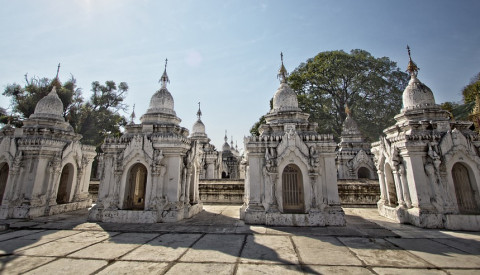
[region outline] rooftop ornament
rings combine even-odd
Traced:
[[[418,72],[420,69],[416,64],[416,63],[412,61],[410,48],[407,44],[407,49],[409,58],[409,62],[407,68],[407,72],[409,72],[411,76],[415,76],[415,78],[418,74]]]
[[[200,106],[200,102],[198,102],[199,110],[198,108],[197,114],[198,120],[200,120],[202,115],[201,109]]]
[[[277,78],[281,80],[279,81],[282,83],[286,83],[286,78],[287,80],[288,73],[283,63],[283,53],[282,51],[280,55],[281,57],[281,66],[278,73]]]
[[[162,85],[162,89],[163,88],[167,89],[166,88],[167,83],[170,83],[170,81],[166,71],[168,59],[165,59],[165,68],[161,78],[159,81]]]

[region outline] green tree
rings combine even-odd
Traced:
[[[11,98],[11,102],[12,113],[9,117],[16,126],[22,126],[22,120],[27,118],[34,113],[35,108],[38,101],[47,95],[52,90],[53,86],[56,86],[57,93],[63,104],[64,115],[68,121],[70,120],[70,116],[74,116],[74,114],[81,104],[83,100],[81,94],[81,89],[76,87],[76,79],[72,76],[68,81],[63,84],[57,79],[40,78],[36,77],[29,78],[26,73],[25,78],[26,84],[22,87],[21,85],[14,83],[6,86],[3,95]],[[75,124],[76,120],[70,123]]]
[[[468,85],[463,88],[462,92],[464,103],[474,102],[476,98],[477,95],[480,95],[480,73],[477,74],[477,75],[473,77]]]
[[[78,113],[79,117],[79,124],[77,128],[79,133],[83,135],[82,143],[93,145],[99,148],[104,139],[107,135],[120,135],[122,126],[126,125],[127,119],[118,112],[122,111],[126,111],[127,106],[124,102],[128,89],[127,83],[123,82],[119,83],[118,88],[114,81],[106,81],[104,86],[97,81],[92,83],[92,95],[88,102],[82,105],[82,106]]]
[[[341,51],[332,51],[322,52],[298,66],[289,76],[288,82],[298,95],[299,107],[304,111],[310,114],[310,120],[319,124],[318,133],[333,133],[336,138],[340,136],[343,123],[346,117],[345,106],[349,107],[363,134],[370,141],[376,140],[382,133],[383,129],[394,124],[394,116],[399,113],[402,102],[402,93],[408,82],[408,75],[400,70],[395,63],[386,57],[376,58],[366,51],[356,49],[348,53]]]
[[[259,120],[251,127],[250,132],[252,136],[259,136],[260,134],[259,132],[259,128],[261,125],[266,123],[265,116],[261,116]]]
[[[259,130],[259,128],[261,125],[266,123],[265,116],[261,116],[259,120],[251,127],[250,131],[251,135],[255,136],[259,136],[260,135]],[[273,107],[273,97],[269,102],[270,109],[274,108]]]
[[[92,83],[92,95],[88,101],[84,102],[80,88],[77,88],[76,81],[73,76],[66,82],[62,84],[58,79],[39,78],[37,77],[29,78],[25,75],[26,84],[22,87],[21,85],[15,83],[7,86],[2,94],[10,98],[11,102],[11,107],[13,114],[9,115],[5,114],[0,114],[0,123],[6,124],[9,120],[18,127],[22,126],[22,121],[34,113],[37,102],[44,97],[56,86],[57,93],[63,104],[64,110],[64,116],[78,134],[83,134],[82,143],[86,144],[93,145],[99,148],[105,136],[109,134],[119,135],[122,126],[126,124],[126,118],[118,112],[126,110],[127,106],[124,102],[125,97],[128,90],[128,85],[124,82],[119,83],[118,88],[114,81],[106,81],[104,86],[97,81]]]
[[[0,107],[0,124],[7,124],[9,119],[8,114],[6,109],[2,107]]]

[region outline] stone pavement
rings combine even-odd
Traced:
[[[0,274],[192,274],[318,274],[480,274],[480,233],[442,230],[426,230],[407,225],[396,224],[378,215],[376,209],[345,208],[347,227],[283,227],[249,226],[238,220],[239,206],[205,205],[203,212],[191,219],[169,224],[129,224],[91,223],[86,221],[87,210],[30,220],[12,220],[2,221],[11,228],[0,232]]]

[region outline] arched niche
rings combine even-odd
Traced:
[[[298,166],[294,164],[289,164],[283,169],[282,176],[282,191],[283,213],[303,213],[305,210],[305,203],[302,172]]]
[[[357,171],[357,175],[358,179],[370,179],[371,177],[371,173],[370,169],[367,168],[362,166]]]
[[[479,192],[478,191],[475,184],[474,177],[469,170],[468,166],[460,162],[456,162],[453,166],[451,170],[457,203],[460,213],[464,214],[468,214],[479,213],[480,208],[479,203],[475,198],[475,194]]]
[[[60,180],[57,191],[56,203],[59,204],[64,204],[69,202],[70,198],[70,194],[69,190],[71,190],[73,180],[74,168],[72,164],[68,162],[63,168],[61,173]]]
[[[393,173],[391,168],[389,164],[385,163],[384,169],[385,183],[387,188],[389,205],[393,206],[397,206],[398,204],[398,199],[396,191],[395,183]]]
[[[1,163],[0,166],[0,206],[2,203],[5,192],[9,174],[9,167],[7,163]]]
[[[124,201],[123,205],[124,205],[123,209],[134,210],[144,210],[145,206],[146,191],[147,179],[148,174],[147,169],[144,165],[140,163],[136,163],[129,169],[126,180]]]
[[[230,178],[227,172],[223,171],[221,175],[222,180],[223,179]]]

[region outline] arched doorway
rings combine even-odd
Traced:
[[[369,179],[370,177],[370,172],[368,168],[364,167],[360,167],[357,172],[357,175],[359,179]]]
[[[229,178],[229,176],[227,172],[223,171],[221,177],[223,178],[221,179]]]
[[[7,163],[2,163],[4,164],[0,164],[0,205],[2,204],[3,198],[6,188],[6,186],[9,174],[9,167]]]
[[[475,191],[472,187],[473,182],[469,173],[468,169],[463,164],[459,163],[455,163],[452,168],[452,176],[454,184],[457,201],[458,206],[460,213],[466,214],[477,213],[479,212],[479,206],[474,197]]]
[[[390,205],[392,206],[396,206],[398,205],[398,201],[395,184],[393,173],[391,168],[389,164],[387,162],[384,167],[385,167],[384,171],[385,175],[386,186],[388,191],[388,200]]]
[[[137,163],[131,168],[127,176],[126,188],[125,193],[124,209],[139,210],[143,210],[145,206],[146,180],[147,182],[147,170],[145,166],[139,163]]]
[[[284,213],[304,213],[304,200],[303,181],[302,174],[300,170],[297,165],[292,164],[288,164],[284,169],[282,175],[282,188],[283,210]]]
[[[57,192],[56,203],[59,204],[64,204],[69,202],[70,193],[69,192],[70,187],[73,180],[73,165],[69,163],[70,164],[66,164],[62,170],[61,174],[60,181]]]

